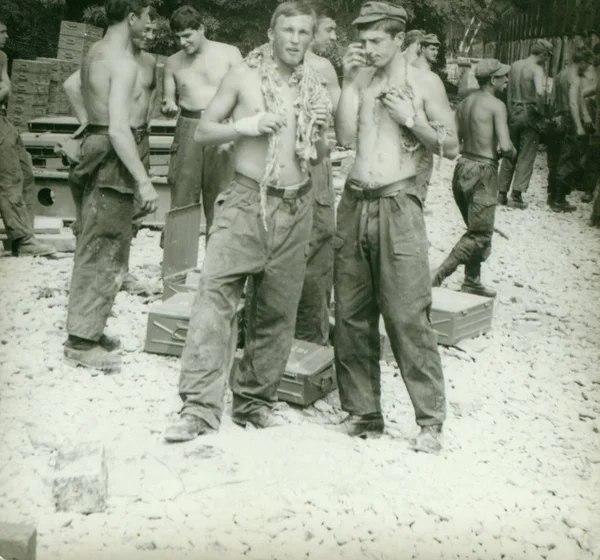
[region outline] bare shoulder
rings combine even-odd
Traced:
[[[1,50],[0,51],[0,65],[5,65],[7,62],[7,56],[5,52]]]
[[[175,71],[180,67],[183,57],[183,52],[181,50],[168,57],[165,63],[165,68]]]
[[[214,53],[219,56],[228,61],[239,59],[241,56],[239,49],[235,46],[225,43],[215,41],[211,41],[211,46]]]

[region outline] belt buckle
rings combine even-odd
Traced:
[[[282,192],[282,198],[285,199],[290,199],[295,198],[297,197],[298,189],[280,189]]]

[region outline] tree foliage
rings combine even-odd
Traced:
[[[6,46],[6,51],[9,59],[20,58],[34,58],[38,56],[51,57],[56,56],[58,37],[65,6],[65,0],[0,0],[0,18],[7,24],[9,31],[9,40]]]

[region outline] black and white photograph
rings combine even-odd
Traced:
[[[579,0],[1,0],[0,13],[0,560],[598,560],[600,556],[600,1]]]

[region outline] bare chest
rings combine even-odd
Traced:
[[[217,87],[228,70],[230,66],[221,60],[216,60],[205,56],[194,60],[191,64],[183,64],[175,73],[175,79],[180,90],[193,89],[200,86]]]

